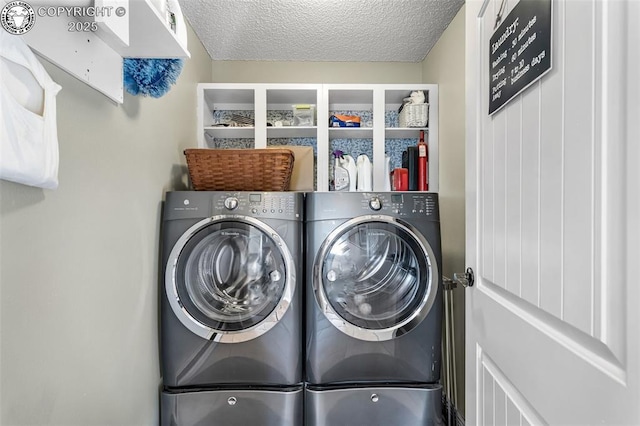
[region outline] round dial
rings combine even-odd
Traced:
[[[370,199],[369,203],[369,207],[373,210],[377,211],[381,209],[382,208],[382,204],[380,199],[378,197],[374,197]]]
[[[237,208],[238,206],[238,199],[235,197],[227,197],[224,202],[224,206],[229,210],[233,210]]]

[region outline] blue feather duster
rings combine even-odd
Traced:
[[[124,78],[124,85],[127,91],[133,95],[151,96],[155,98],[159,98],[168,92],[179,76],[183,67],[183,59],[152,59],[124,58],[123,66]]]

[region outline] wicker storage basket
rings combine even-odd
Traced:
[[[186,149],[184,152],[192,185],[195,190],[224,191],[285,191],[289,189],[294,160],[293,151],[286,149]]]
[[[409,104],[405,105],[399,115],[399,127],[426,127],[428,124],[428,120],[429,104],[424,103],[422,104]]]

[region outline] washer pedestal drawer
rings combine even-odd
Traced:
[[[407,386],[399,385],[363,386],[354,384],[354,386],[345,385],[335,386],[308,385],[305,391],[305,426],[354,426],[358,425],[375,426],[403,425],[408,426],[442,425],[442,404],[441,400],[442,390],[441,385],[415,385]]]
[[[207,425],[242,426],[252,425],[277,426],[300,426],[303,422],[303,391],[301,385],[278,389],[274,388],[262,389],[257,388],[247,389],[185,390],[163,390],[161,396],[161,426],[184,426]]]

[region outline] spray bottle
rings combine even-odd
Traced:
[[[334,162],[334,191],[349,191],[349,174],[347,170],[342,166],[343,156],[343,152],[339,150],[335,150],[333,153],[335,159]]]

